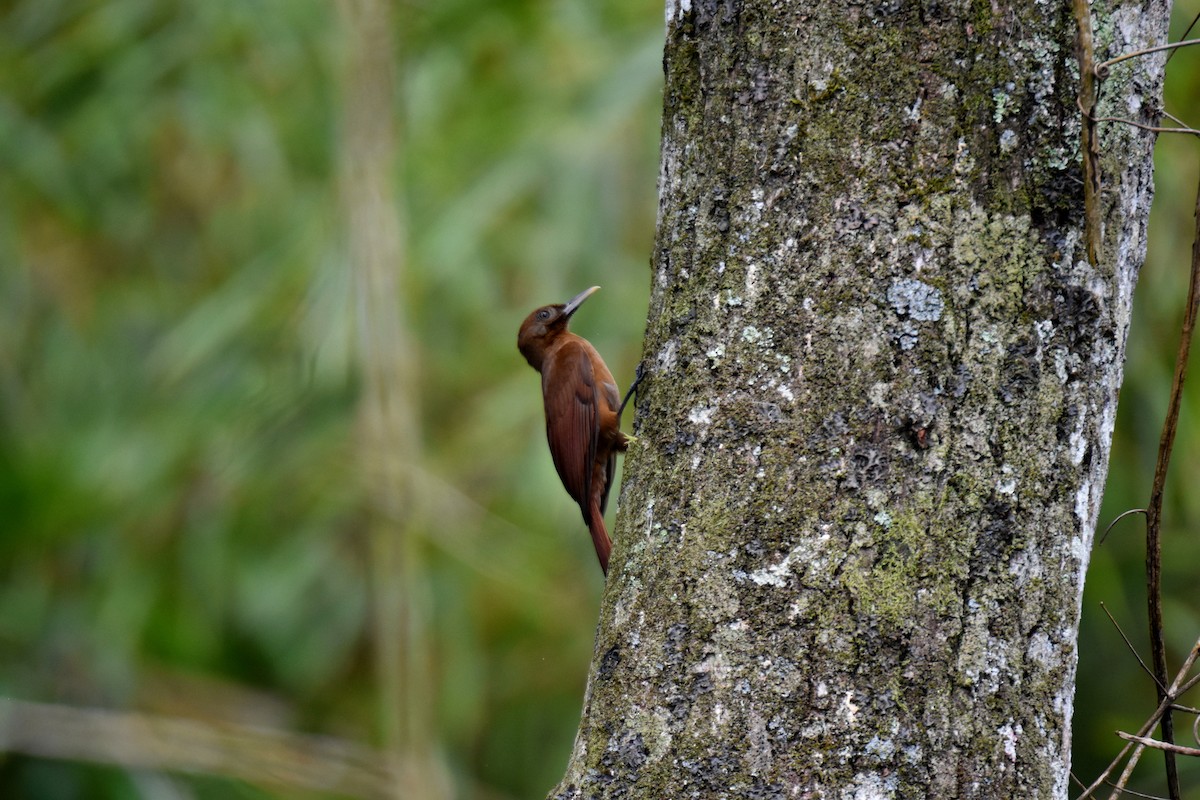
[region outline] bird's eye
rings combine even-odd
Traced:
[[[538,311],[537,316],[538,319],[543,321],[549,319],[551,315],[550,309],[542,309]]]

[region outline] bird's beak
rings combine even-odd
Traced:
[[[572,298],[565,306],[563,312],[565,317],[569,318],[582,304],[587,298],[600,289],[600,286],[593,286]]]

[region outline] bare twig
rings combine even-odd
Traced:
[[[1184,682],[1200,654],[1200,640],[1198,640],[1189,653],[1168,692],[1171,701],[1163,701],[1138,731],[1138,735],[1144,736],[1151,731],[1158,722],[1160,716],[1168,706],[1198,683],[1200,683],[1200,675]],[[1106,783],[1109,777],[1134,746],[1134,743],[1127,743],[1102,772],[1075,800],[1085,800],[1093,795],[1096,790]],[[1127,781],[1140,754],[1141,745],[1139,751],[1130,760],[1122,777],[1122,781]],[[1110,796],[1110,800],[1119,796],[1119,791]]]
[[[1138,513],[1145,514],[1147,510],[1140,508],[1136,508],[1125,511],[1112,520],[1103,533],[1097,545],[1098,546],[1103,544],[1113,527],[1120,521],[1126,517]]]
[[[297,734],[263,727],[224,723],[218,724],[192,719],[51,704],[0,698],[0,751],[45,758],[74,760],[117,765],[122,767],[225,776],[276,789],[329,792],[373,800],[391,797],[392,778],[382,755],[357,743],[331,738]]]
[[[1180,38],[1185,40],[1200,19],[1200,12],[1198,12]],[[1168,63],[1178,50],[1173,50],[1168,54],[1167,61]]]
[[[1125,788],[1119,790],[1121,794],[1127,794],[1131,796],[1146,798],[1149,800],[1167,800],[1167,798],[1161,798],[1157,796],[1146,794]],[[1085,787],[1085,785],[1072,771],[1069,774],[1071,780],[1080,787]],[[1105,781],[1104,785],[1115,788],[1115,784],[1110,781]]]
[[[1104,612],[1116,629],[1128,648],[1144,671],[1152,678],[1161,691],[1165,691],[1165,689],[1153,672],[1146,664],[1136,649],[1107,608],[1105,604],[1101,601],[1100,606]]]
[[[1190,670],[1200,652],[1200,642],[1196,642],[1185,664],[1185,668],[1181,669],[1168,694],[1169,699],[1179,697],[1200,682],[1200,675],[1194,677],[1181,685],[1177,685]],[[1144,745],[1137,744],[1116,784],[1118,790],[1123,790],[1145,749]],[[1138,735],[1144,736],[1150,732],[1170,704],[1170,700],[1164,700],[1139,731]],[[1119,791],[1110,794],[1109,800],[1117,800]]]
[[[1147,800],[1169,800],[1157,795],[1153,795],[1126,788],[1122,788],[1119,790],[1122,795],[1126,795],[1134,797],[1143,798]],[[1109,786],[1115,786],[1111,783],[1108,783]]]
[[[1174,122],[1181,127],[1187,128],[1189,127],[1183,120],[1167,111],[1166,109],[1162,109],[1161,114],[1169,119]]]
[[[1162,127],[1149,125],[1126,118],[1108,116],[1110,117],[1098,117],[1093,119],[1094,122],[1120,122],[1144,130],[1157,133],[1176,133],[1200,136],[1200,130],[1195,129],[1188,127]]]
[[[1200,304],[1200,187],[1197,188],[1195,216],[1196,226],[1188,293],[1168,409],[1162,430],[1146,520],[1146,560],[1147,602],[1152,662],[1156,678],[1158,699],[1161,703],[1166,697],[1163,687],[1167,679],[1166,649],[1162,618],[1161,521],[1164,488],[1179,417],[1183,387],[1186,379],[1190,348]],[[1181,797],[1174,751],[1164,749],[1164,756],[1168,790],[1172,800],[1177,800]],[[1168,744],[1174,744],[1173,711],[1168,707],[1161,717],[1162,740]]]
[[[1094,49],[1090,11],[1088,0],[1072,0],[1072,6],[1077,26],[1077,54],[1080,70],[1080,79],[1078,103],[1082,113],[1081,130],[1081,150],[1084,170],[1085,242],[1089,264],[1096,266],[1098,262],[1098,241],[1100,233],[1100,208],[1099,203],[1101,186],[1099,152],[1093,116],[1096,103],[1096,87]]]
[[[1122,731],[1117,731],[1117,735],[1122,739],[1138,743],[1146,747],[1168,751],[1181,755],[1196,757],[1200,757],[1200,748],[1188,747],[1176,744],[1171,744],[1150,738],[1132,735]]]
[[[1200,44],[1200,39],[1195,39],[1176,42],[1126,53],[1095,65],[1094,70],[1094,75],[1102,80],[1106,78],[1112,66],[1126,60],[1159,52]]]

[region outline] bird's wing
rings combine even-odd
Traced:
[[[606,512],[607,501],[614,479],[616,468],[616,450],[610,450],[606,463],[605,484],[600,500],[600,509],[602,514]],[[602,380],[601,389],[607,401],[608,407],[614,411],[619,407],[620,398],[619,391],[616,385]]]
[[[555,467],[568,493],[578,502],[586,520],[590,484],[599,430],[597,392],[593,369],[585,348],[577,342],[567,342],[543,364],[543,389],[548,441]]]

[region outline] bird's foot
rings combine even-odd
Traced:
[[[644,362],[639,362],[635,372],[635,377],[619,407],[617,414],[619,419],[625,407],[636,391],[644,376]]]

